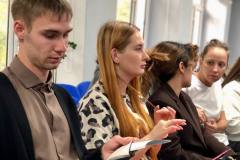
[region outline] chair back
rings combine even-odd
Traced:
[[[88,90],[91,83],[91,81],[84,81],[80,83],[77,85],[77,88],[80,96],[80,100]]]
[[[59,86],[65,89],[71,96],[75,103],[75,104],[79,104],[78,103],[80,99],[80,95],[77,88],[73,85],[69,84],[65,84],[61,83],[62,84],[56,84]]]

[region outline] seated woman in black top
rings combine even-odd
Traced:
[[[158,105],[162,107],[170,106],[176,110],[176,118],[181,118],[186,120],[187,124],[182,130],[170,135],[169,137],[172,141],[172,142],[162,146],[159,156],[159,159],[176,160],[176,159],[187,160],[209,160],[215,157],[229,148],[220,142],[205,130],[203,126],[199,122],[197,111],[190,97],[182,91],[182,88],[187,87],[191,84],[191,77],[197,55],[198,47],[195,45],[187,44],[183,44],[167,41],[169,42],[163,42],[159,44],[151,51],[149,53],[151,60],[148,70],[143,77],[143,91],[148,91],[152,84],[154,86],[150,95],[149,100],[153,105]],[[235,154],[231,149],[225,154],[230,155]],[[152,107],[149,105],[150,112],[152,112]]]

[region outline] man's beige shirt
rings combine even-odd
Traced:
[[[71,140],[71,135],[69,127],[67,120],[55,95],[52,89],[51,74],[50,74],[47,82],[43,82],[25,66],[24,66],[16,56],[10,66],[3,71],[5,75],[9,78],[17,92],[20,98],[27,116],[28,121],[30,125],[33,140],[35,155],[36,160],[73,160],[78,159],[76,151]]]

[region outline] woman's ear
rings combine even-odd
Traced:
[[[23,41],[24,39],[24,35],[26,31],[27,33],[27,29],[25,23],[21,20],[18,20],[14,21],[14,31],[16,35],[17,36],[19,41]]]
[[[119,54],[117,49],[116,48],[112,48],[114,49],[111,49],[111,56],[114,63],[117,64],[119,63]]]

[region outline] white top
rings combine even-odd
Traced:
[[[234,141],[240,141],[240,82],[238,81],[232,81],[230,82],[224,86],[223,90],[224,98],[224,103],[223,103],[225,110],[226,117],[228,122],[228,126],[226,130],[229,140]]]
[[[197,107],[204,109],[207,118],[211,118],[218,119],[220,118],[220,114],[223,110],[224,112],[223,105],[223,94],[221,84],[221,80],[216,81],[218,82],[213,83],[211,87],[209,87],[204,84],[194,75],[193,74],[192,79],[191,86],[187,88],[183,89],[191,98],[193,102],[196,106]],[[221,142],[228,146],[229,143],[227,137],[228,136],[224,133],[214,133],[213,135]]]

